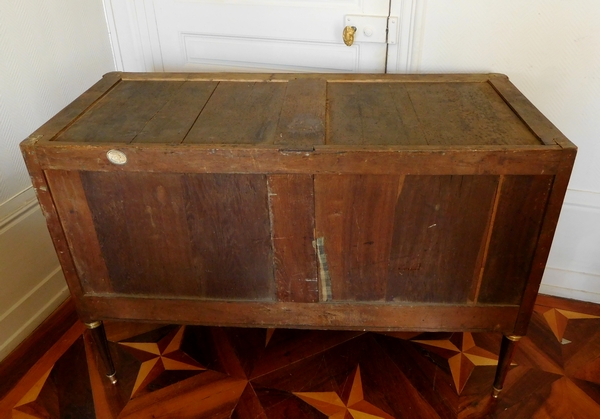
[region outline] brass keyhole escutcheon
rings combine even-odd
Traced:
[[[343,31],[343,38],[344,42],[347,46],[351,46],[354,42],[355,33],[357,29],[355,26],[346,26]]]

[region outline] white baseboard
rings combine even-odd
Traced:
[[[545,273],[540,289],[541,293],[578,300],[600,303],[600,194],[591,191],[568,190]]]
[[[27,295],[17,302],[6,312],[0,318],[0,336],[7,336],[0,344],[0,360],[3,359],[36,329],[58,306],[68,298],[69,292],[65,282],[62,272],[59,266],[53,273],[46,278],[34,289],[30,291]]]
[[[577,272],[560,270],[560,269],[547,268],[544,275],[544,280],[540,287],[539,293],[560,297],[596,303],[600,303],[600,276]]]
[[[0,205],[0,291],[0,354],[0,360],[4,358],[41,324],[68,296],[68,290],[46,227],[45,221],[31,187]]]

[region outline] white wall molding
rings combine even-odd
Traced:
[[[4,230],[11,223],[16,221],[31,209],[37,207],[37,199],[34,191],[32,187],[28,187],[23,191],[11,198],[0,206],[0,231]]]
[[[600,193],[590,191],[568,190],[565,199],[560,219],[541,287],[540,292],[556,296],[600,303],[600,233]]]
[[[68,298],[69,294],[61,268],[58,266],[55,270],[5,312],[4,314],[0,315],[0,336],[7,337],[0,340],[0,360],[3,359],[37,328],[58,306]]]
[[[163,67],[154,9],[154,4],[152,0],[103,0],[109,32],[109,36],[113,49],[114,60],[119,71],[141,72],[152,71],[163,71]]]
[[[540,293],[560,297],[596,303],[600,303],[600,275],[591,274],[579,272],[562,270],[548,267],[544,274],[544,280],[540,287]]]
[[[391,0],[390,9],[390,16],[394,17],[398,17],[399,26],[398,37],[393,44],[388,45],[386,73],[410,73],[412,70],[412,66],[417,17],[420,8],[418,0]]]
[[[0,360],[6,356],[68,297],[68,289],[48,234],[45,220],[38,205],[34,190],[30,187],[0,205],[0,277],[2,284],[2,293],[0,293]]]

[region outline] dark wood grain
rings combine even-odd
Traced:
[[[286,83],[248,83],[220,82],[203,111],[200,115],[184,141],[187,144],[199,143],[208,144],[251,144],[270,143],[274,142],[280,112],[284,98]]]
[[[109,319],[117,318],[131,320],[151,318],[159,322],[244,327],[281,327],[322,329],[396,331],[402,330],[415,331],[428,331],[432,330],[449,331],[467,330],[472,331],[490,330],[511,333],[518,310],[517,305],[505,305],[473,306],[442,304],[383,304],[346,302],[342,303],[289,303],[218,301],[210,301],[194,299],[137,298],[127,297],[90,297],[85,297],[85,306],[102,318]]]
[[[406,86],[402,84],[372,83],[328,83],[329,121],[327,144],[338,145],[412,145],[427,144],[417,116],[414,111]]]
[[[111,92],[96,103],[85,115],[81,117],[62,134],[57,140],[71,142],[121,142],[128,143],[138,134],[142,131],[148,122],[156,113],[160,111],[181,86],[183,82],[122,81]]]
[[[558,146],[531,147],[527,146],[497,147],[491,146],[467,147],[453,146],[366,147],[336,146],[315,146],[315,151],[292,151],[280,150],[274,146],[240,146],[232,147],[212,145],[196,146],[174,146],[154,144],[143,147],[122,144],[98,145],[77,145],[67,146],[57,142],[36,149],[40,163],[47,169],[70,170],[117,171],[145,171],[177,173],[247,173],[312,174],[360,174],[399,175],[406,174],[419,175],[470,175],[509,174],[524,175],[555,174],[558,170],[562,157],[563,149]],[[118,167],[107,160],[106,152],[115,147],[127,155],[127,164]]]
[[[316,175],[315,180],[315,213],[316,235],[324,239],[324,252],[327,258],[333,300],[346,300],[371,301],[384,300],[387,292],[389,260],[394,228],[394,214],[397,200],[402,190],[404,176],[330,176]]]
[[[494,231],[491,238],[490,246],[481,287],[479,301],[483,303],[506,303],[519,304],[532,267],[532,258],[535,251],[548,197],[553,180],[552,176],[506,176],[503,185],[497,212]]]
[[[541,144],[539,140],[521,121],[487,83],[450,83],[446,84],[432,83],[406,84],[409,96],[426,137],[428,144],[464,144],[529,145]]]
[[[52,198],[46,178],[40,164],[34,147],[37,140],[31,138],[21,143],[20,147],[42,212],[45,217],[50,234],[70,292],[75,302],[76,308],[82,321],[87,321],[91,319],[84,317],[81,301],[83,290],[76,271],[75,264],[69,251],[69,246],[60,222],[58,214]]]
[[[499,178],[492,176],[406,176],[403,189],[395,208],[393,236],[389,259],[387,300],[457,303],[466,303],[472,286],[477,280],[477,260],[493,207],[493,201]]]
[[[81,175],[111,281],[116,292],[146,295],[192,295],[210,298],[269,298],[273,295],[272,274],[272,262],[267,201],[266,180],[265,176],[243,177],[232,175],[206,175],[196,176],[138,173],[133,176],[126,176],[122,173],[95,173],[87,172]],[[228,218],[228,223],[223,223],[222,218]]]
[[[572,145],[560,131],[551,123],[547,119],[506,77],[491,77],[488,82],[506,103],[516,115],[518,115],[543,143],[548,145],[559,144]]]
[[[203,270],[202,282],[204,293],[212,298],[235,299],[268,300],[275,298],[273,261],[268,202],[267,179],[264,175],[245,176],[216,174],[218,175],[189,175],[185,177],[185,196],[187,220],[191,238],[191,251],[195,259],[195,264]]]
[[[319,298],[319,291],[315,250],[313,246],[314,236],[314,207],[313,178],[309,175],[273,175],[268,177],[269,197],[271,216],[276,287],[277,286],[277,301],[316,302]]]
[[[94,221],[101,251],[105,261],[112,287],[116,293],[159,295],[203,295],[199,276],[192,261],[191,240],[186,219],[184,193],[180,175],[152,175],[137,173],[133,176],[126,176],[122,173],[105,173],[83,172],[81,178]]]
[[[326,99],[327,85],[324,79],[298,79],[287,82],[285,97],[279,119],[274,143],[283,147],[280,148],[295,150],[305,148],[312,149],[313,145],[325,144],[326,108]]]
[[[182,142],[203,109],[217,85],[217,82],[196,82],[190,81],[182,84],[167,103],[147,122],[143,129],[132,141],[136,143],[173,143],[177,144]]]
[[[600,412],[600,395],[597,382],[600,331],[597,305],[542,296],[537,302],[529,330],[515,351],[514,364],[509,368],[503,391],[498,400],[492,401],[489,390],[494,378],[494,366],[479,363],[476,354],[493,357],[500,349],[500,335],[496,333],[375,333],[276,329],[269,342],[265,341],[266,329],[241,329],[202,327],[186,327],[182,347],[184,352],[207,368],[190,377],[170,370],[175,375],[156,379],[146,393],[131,398],[131,386],[140,372],[141,362],[127,353],[126,345],[133,342],[150,347],[180,326],[147,326],[142,330],[139,323],[120,322],[118,342],[111,342],[123,379],[115,386],[105,383],[87,332],[83,333],[85,348],[81,346],[82,327],[67,332],[34,366],[24,379],[0,401],[0,418],[17,417],[26,413],[58,417],[62,414],[73,417],[108,418],[160,415],[183,418],[220,417],[240,419],[296,417],[327,418],[314,406],[325,407],[343,413],[347,405],[357,417],[360,412],[386,417],[381,411],[398,418],[518,418],[597,417]],[[562,344],[553,333],[552,316],[561,316],[565,309],[567,315],[580,317],[567,320],[564,337],[572,341],[568,345]],[[457,392],[455,375],[471,369],[468,376],[460,376],[458,382],[467,382],[461,391]],[[240,377],[240,366],[257,374]],[[311,397],[322,397],[323,404],[314,403]],[[470,335],[474,346],[463,344]]]
[[[493,200],[498,180],[493,176],[408,176],[404,177],[362,176],[317,176],[315,183],[317,209],[316,214],[317,236],[324,237],[334,300],[377,300],[466,303],[477,269],[476,262],[493,206]]]
[[[566,138],[559,140],[562,145],[565,149],[562,162],[559,168],[558,174],[554,178],[539,238],[537,247],[534,255],[530,272],[527,284],[524,290],[523,299],[521,305],[521,312],[515,328],[515,334],[524,335],[527,329],[527,325],[531,316],[534,304],[549,254],[550,249],[569,182],[575,159],[577,150]]]
[[[22,143],[23,153],[80,316],[86,321],[106,318],[218,325],[391,330],[493,330],[511,334],[524,332],[529,321],[574,159],[575,147],[501,75],[443,75],[127,74],[110,74],[70,107]],[[268,417],[272,404],[281,402],[282,412],[305,412],[297,399],[266,395],[262,388],[249,396],[258,398]],[[463,390],[470,367],[454,359],[449,369],[460,374],[453,382]],[[110,149],[122,152],[128,160],[121,165],[111,163],[106,156]],[[236,377],[249,373],[246,364],[237,367]],[[234,349],[222,358],[235,359]]]
[[[78,277],[84,292],[107,293],[113,291],[110,275],[100,247],[93,219],[83,187],[79,172],[71,171],[47,171],[46,175],[66,238],[77,269]]]
[[[7,394],[36,362],[56,343],[77,320],[77,316],[73,299],[69,298],[64,302],[14,350],[0,362],[0,376],[4,378],[0,382],[0,400]]]
[[[267,419],[266,415],[254,388],[252,386],[248,385],[245,389],[231,417],[233,419]]]
[[[119,72],[111,72],[106,74],[96,83],[58,113],[34,132],[29,138],[37,142],[47,142],[52,141],[78,118],[86,113],[94,104],[108,93],[121,82],[123,73]]]

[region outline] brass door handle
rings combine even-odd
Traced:
[[[357,29],[355,26],[346,26],[343,31],[343,37],[344,43],[348,46],[352,46],[354,39],[355,33]]]

